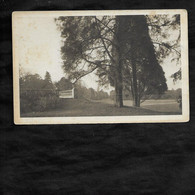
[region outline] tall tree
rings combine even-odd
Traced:
[[[97,17],[93,16],[83,17],[60,17],[56,20],[59,27],[61,31],[61,35],[64,40],[64,44],[61,49],[62,57],[64,63],[63,67],[65,71],[69,76],[69,79],[75,84],[79,79],[88,74],[95,71],[98,75],[100,77],[108,82],[107,77],[112,77],[115,81],[114,85],[116,92],[116,105],[119,107],[123,106],[122,95],[122,85],[121,87],[122,78],[120,66],[120,59],[117,55],[113,57],[111,52],[114,47],[118,48],[119,46],[116,41],[113,41],[113,37],[115,33],[115,28],[114,28],[116,17],[106,16]],[[118,54],[117,51],[114,53]]]
[[[148,25],[146,22],[145,16],[102,16],[98,17],[92,16],[84,16],[82,17],[59,17],[56,21],[59,27],[64,44],[61,49],[64,71],[69,75],[69,79],[75,84],[80,78],[94,71],[99,76],[100,84],[104,85],[110,83],[115,89],[115,104],[119,107],[123,106],[123,101],[122,92],[124,87],[127,87],[132,93],[135,106],[139,106],[141,98],[144,95],[152,93],[156,90],[163,92],[166,88],[166,81],[162,69],[159,65],[155,55],[155,51],[148,32]]]
[[[52,83],[51,76],[49,72],[47,71],[46,70],[45,79],[46,81],[50,83]]]
[[[53,90],[55,88],[52,82],[50,73],[47,71],[46,72],[44,80],[44,84],[43,88],[46,89]]]
[[[166,80],[162,68],[159,64],[156,57],[154,48],[153,44],[149,35],[148,25],[145,16],[120,16],[120,30],[118,36],[120,41],[120,45],[121,61],[123,69],[123,78],[124,88],[132,93],[133,101],[134,106],[140,106],[140,102],[141,102],[148,98],[153,94],[156,93],[160,94],[167,90]]]

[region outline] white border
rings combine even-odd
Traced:
[[[12,12],[12,40],[13,46],[13,70],[14,106],[14,123],[17,124],[79,124],[86,124],[109,123],[159,123],[182,122],[189,122],[189,85],[188,50],[188,24],[187,11],[183,9],[183,10],[174,9],[176,10],[118,10],[84,11],[30,11]],[[180,14],[181,22],[181,58],[182,80],[182,115],[164,115],[130,116],[106,116],[98,117],[94,116],[86,117],[34,117],[24,118],[20,117],[20,112],[19,89],[19,70],[17,50],[16,39],[14,31],[17,25],[17,17],[47,17],[70,16],[81,16],[104,15],[156,15],[158,14]]]

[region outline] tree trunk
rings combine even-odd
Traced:
[[[115,100],[115,105],[118,107],[123,107],[123,97],[122,93],[123,89],[122,82],[122,75],[120,66],[118,66],[118,71],[116,72],[115,85],[115,97],[116,95]]]
[[[137,70],[136,65],[134,61],[134,58],[132,61],[132,78],[133,76],[132,80],[133,84],[132,83],[133,90],[133,94],[132,92],[133,98],[133,106],[138,107],[140,107],[140,100],[138,92],[137,81]]]
[[[114,76],[115,76],[114,80],[115,92],[115,105],[118,107],[123,107],[123,96],[122,94],[123,90],[123,86],[122,69],[123,69],[122,64],[121,54],[120,47],[120,43],[119,38],[121,28],[120,30],[120,28],[121,22],[119,17],[116,17],[116,26],[115,33],[113,40],[115,46],[112,48],[112,52],[114,60],[113,62],[115,65]]]
[[[133,106],[136,107],[140,107],[140,100],[138,96],[137,98],[137,93],[133,98]]]

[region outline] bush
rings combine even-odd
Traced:
[[[30,112],[40,112],[52,109],[58,107],[59,101],[58,93],[54,90],[22,90],[20,94],[20,105],[21,113]]]

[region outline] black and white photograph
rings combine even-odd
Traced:
[[[188,69],[188,47],[187,24],[187,10],[122,10],[124,11],[116,10],[112,11],[46,11],[16,12],[12,13],[13,53],[14,101],[14,124],[30,124],[91,123],[111,123],[174,122],[187,122],[189,118],[189,92]]]

